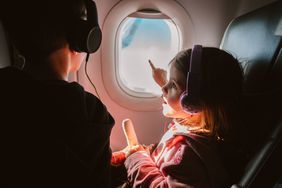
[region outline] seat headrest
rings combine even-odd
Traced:
[[[282,1],[277,1],[266,6],[241,16],[233,20],[229,25],[225,33],[221,44],[221,48],[229,52],[237,58],[242,64],[244,71],[244,85],[243,89],[245,93],[259,92],[267,90],[270,90],[281,87],[282,77],[281,75],[282,71],[281,59],[282,53],[281,47],[282,43],[281,41],[282,31]]]

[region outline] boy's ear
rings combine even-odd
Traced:
[[[79,53],[77,51],[70,49],[70,51],[73,55],[77,55]]]

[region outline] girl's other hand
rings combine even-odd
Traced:
[[[132,154],[138,151],[145,151],[149,152],[141,145],[137,145],[133,146],[128,146],[125,148],[119,151],[114,152],[112,153],[111,164],[114,166],[118,166],[124,163],[125,159]]]
[[[136,145],[134,146],[128,146],[122,150],[125,154],[126,158],[132,154],[138,151],[146,151],[142,145]]]

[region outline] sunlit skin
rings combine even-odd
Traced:
[[[152,71],[152,75],[156,83],[161,87],[162,87],[163,96],[163,105],[162,103],[163,111],[163,115],[167,117],[176,119],[180,124],[186,125],[190,128],[194,127],[195,128],[199,126],[202,122],[202,113],[192,114],[185,111],[183,109],[180,102],[180,98],[181,94],[185,91],[186,83],[186,78],[184,74],[175,67],[175,62],[172,62],[169,67],[167,73],[165,70],[158,68],[155,67],[153,63],[149,60],[149,63],[151,67]]]
[[[164,100],[162,105],[163,107],[163,115],[167,117],[185,119],[183,118],[187,118],[187,113],[184,112],[181,106],[180,99],[181,94],[184,92],[185,88],[185,83],[184,81],[186,80],[184,76],[179,70],[175,68],[174,63],[173,63],[169,66],[168,75],[168,79],[166,83],[162,88],[163,96],[163,100]]]

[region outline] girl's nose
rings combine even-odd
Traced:
[[[165,96],[167,93],[167,88],[165,84],[162,88],[163,95],[161,96]]]

